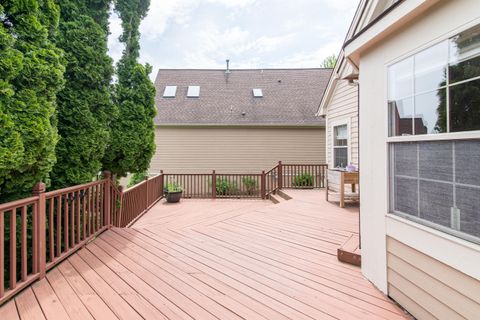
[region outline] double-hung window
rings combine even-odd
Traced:
[[[389,145],[390,154],[390,212],[468,240],[480,243],[480,26],[476,26],[405,59],[388,68]],[[463,132],[461,138],[457,132]]]
[[[341,125],[337,125],[333,127],[333,163],[335,168],[345,168],[348,164],[348,124],[343,124]]]

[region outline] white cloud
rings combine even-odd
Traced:
[[[225,58],[230,58],[232,68],[293,67],[319,67],[325,57],[338,53],[358,2],[350,0],[301,0],[289,1],[267,0],[152,0],[149,13],[141,25],[141,63],[148,62],[153,65],[152,79],[160,68],[225,68]],[[116,60],[120,57],[123,47],[115,42],[121,32],[118,18],[112,15],[109,46],[111,54]]]

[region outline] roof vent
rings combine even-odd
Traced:
[[[166,86],[164,91],[163,96],[165,98],[174,98],[176,94],[176,92],[177,86]]]
[[[259,88],[255,88],[251,91],[253,92],[253,96],[258,98],[263,97],[262,89]]]
[[[231,60],[227,59],[226,60],[226,69],[225,73],[227,74],[231,73],[229,66],[229,61]]]
[[[196,98],[200,97],[199,96],[200,90],[200,86],[189,86],[188,89],[187,93],[187,97]]]

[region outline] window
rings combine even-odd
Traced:
[[[393,160],[391,166],[391,212],[418,222],[469,240],[480,243],[480,140],[448,140],[446,141],[430,141],[391,143],[390,148],[391,156]]]
[[[255,97],[263,97],[262,89],[256,88],[252,90],[254,98]]]
[[[200,86],[189,86],[188,89],[187,93],[187,97],[199,97],[200,90]]]
[[[480,135],[477,130],[480,130],[480,26],[476,26],[403,60],[388,68],[389,136],[400,136],[423,135],[414,139],[406,137],[389,139],[390,169],[390,212],[428,226],[473,242],[480,243]],[[449,140],[449,133],[471,131],[473,132],[464,134],[465,139],[454,136]],[[442,138],[435,135],[443,132]]]
[[[342,125],[334,126],[333,129],[333,164],[335,168],[345,168],[348,164],[348,127],[346,123]]]
[[[389,67],[388,75],[389,136],[417,135],[480,130],[480,26],[476,26],[452,38],[437,44],[399,62]]]
[[[166,86],[164,90],[163,97],[166,98],[173,98],[175,97],[176,93],[177,86]]]

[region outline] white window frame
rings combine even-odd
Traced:
[[[337,148],[347,148],[347,166],[351,161],[351,131],[350,133],[351,125],[351,120],[349,117],[348,119],[344,119],[332,121],[330,125],[331,129],[331,160],[332,168],[334,168],[335,163],[335,159],[334,150]],[[348,126],[347,127],[347,146],[335,146],[335,136],[334,138],[335,132],[335,127],[341,126],[345,125]]]
[[[387,157],[388,161],[387,174],[388,183],[387,194],[388,200],[387,217],[399,220],[403,220],[415,226],[420,229],[430,229],[445,238],[449,238],[454,237],[456,241],[465,245],[478,245],[478,238],[464,233],[457,233],[452,229],[439,227],[430,223],[426,220],[420,222],[406,214],[401,213],[394,210],[394,190],[393,173],[394,163],[393,150],[390,146],[395,143],[400,142],[444,141],[461,140],[471,140],[480,139],[480,130],[465,131],[457,132],[450,132],[449,121],[447,117],[447,128],[448,132],[442,133],[430,133],[418,135],[398,136],[390,136],[390,114],[387,110],[385,117],[386,128]],[[385,80],[387,84],[388,91],[388,71],[390,67],[403,60],[427,49],[451,38],[460,33],[480,24],[480,19],[476,19],[468,23],[416,49],[396,58],[385,65]],[[388,94],[384,94],[384,105],[387,109],[389,99]],[[471,81],[480,77],[476,77],[468,80]],[[447,101],[448,99],[448,87],[447,89]],[[447,112],[449,111],[447,102]]]

